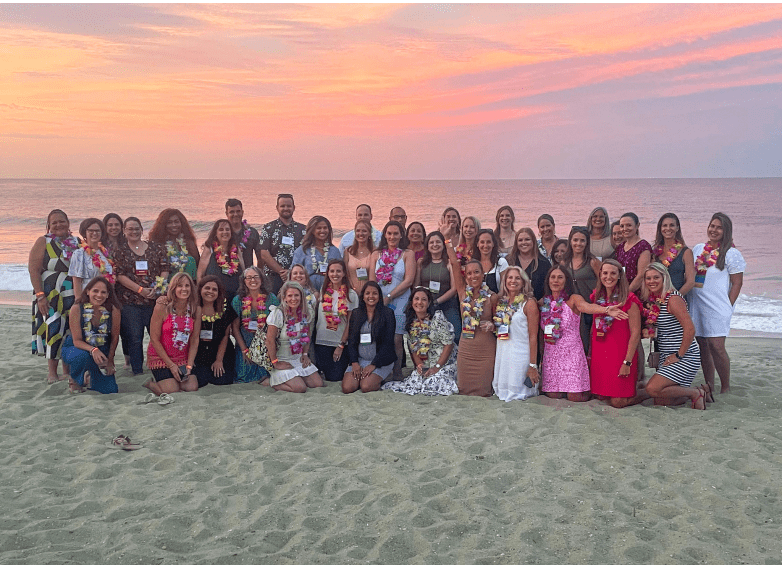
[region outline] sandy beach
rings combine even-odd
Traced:
[[[0,563],[555,563],[754,564],[779,563],[782,558],[782,430],[779,425],[782,389],[779,339],[729,338],[734,388],[703,412],[645,405],[618,410],[595,401],[579,404],[544,399],[507,403],[494,399],[412,397],[388,392],[342,395],[337,384],[302,395],[281,393],[253,384],[205,388],[194,394],[176,394],[173,405],[140,405],[146,391],[123,369],[118,372],[119,395],[68,395],[66,381],[47,387],[45,361],[29,354],[29,309],[0,306],[0,338],[6,374],[0,397],[0,444],[1,484]],[[129,453],[109,447],[111,439],[122,432],[145,447]]]

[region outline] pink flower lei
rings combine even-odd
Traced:
[[[402,254],[402,249],[398,248],[394,250],[385,249],[380,252],[379,261],[379,265],[376,270],[377,281],[381,286],[391,284],[393,271]]]
[[[605,314],[598,314],[594,316],[595,326],[597,331],[596,335],[599,337],[603,337],[610,329],[615,318]],[[608,307],[618,305],[617,297],[615,292],[609,302],[604,296],[602,296],[596,299],[595,303],[603,307]]]
[[[563,304],[567,301],[568,297],[563,293],[555,300],[552,295],[543,297],[543,305],[540,312],[541,313],[540,324],[542,329],[549,325],[553,325],[553,329],[551,335],[551,340],[547,336],[545,339],[548,344],[555,344],[561,337],[561,324],[563,313]]]
[[[110,258],[107,249],[101,244],[99,244],[98,250],[93,251],[85,243],[80,246],[84,249],[86,254],[91,257],[92,264],[97,267],[101,275],[107,279],[111,284],[115,284],[115,276],[113,272],[113,264]]]
[[[66,261],[70,261],[71,258],[76,249],[78,249],[80,245],[79,240],[69,232],[67,237],[62,238],[51,233],[47,233],[45,236],[55,243],[62,250],[62,254]]]
[[[669,267],[672,262],[674,261],[684,246],[681,242],[677,240],[671,248],[667,252],[665,257],[660,260],[665,267]],[[663,245],[659,245],[654,247],[653,252],[656,257],[660,257],[663,253]]]
[[[242,239],[240,243],[240,247],[243,251],[245,249],[251,235],[251,230],[246,220],[242,220],[242,224],[244,229]]]
[[[290,342],[291,354],[303,354],[307,352],[310,340],[309,335],[309,326],[306,322],[300,308],[295,316],[286,316],[286,334]]]
[[[714,266],[716,263],[720,254],[720,249],[712,247],[710,243],[706,243],[702,252],[695,260],[695,268],[698,273],[704,275],[710,267]]]
[[[341,286],[339,292],[339,297],[337,307],[337,314],[334,316],[333,309],[333,295],[335,291],[329,284],[322,298],[321,302],[326,321],[331,325],[339,325],[342,318],[346,318],[348,312],[347,295],[348,291],[346,286]]]
[[[222,248],[219,244],[215,244],[213,247],[216,262],[224,274],[231,275],[238,274],[240,266],[238,252],[236,245],[232,245],[227,259]]]
[[[666,302],[671,292],[670,291],[662,296],[657,296],[651,293],[648,300],[644,304],[642,310],[642,315],[644,320],[644,324],[650,338],[654,338],[656,335],[656,326],[661,310],[662,305]]]
[[[256,312],[256,320],[258,325],[258,329],[261,329],[265,323],[268,314],[266,308],[267,295],[262,293],[255,299],[255,302],[251,296],[246,296],[242,298],[242,324],[245,329],[249,331],[249,325],[252,318],[252,313],[254,309]]]

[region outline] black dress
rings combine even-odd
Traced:
[[[213,322],[201,320],[201,334],[198,348],[192,373],[197,377],[199,389],[209,384],[221,385],[232,384],[235,378],[235,346],[229,337],[223,359],[224,374],[219,377],[214,376],[211,366],[216,360],[218,350],[221,342],[236,316],[234,310],[226,306],[221,317]],[[211,339],[204,337],[209,337],[211,330]]]

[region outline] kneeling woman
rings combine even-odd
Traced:
[[[382,388],[412,395],[416,394],[433,395],[449,395],[459,393],[456,381],[456,354],[454,348],[454,330],[452,325],[445,317],[442,311],[436,310],[432,294],[428,288],[418,287],[414,291],[405,311],[406,322],[404,340],[408,346],[415,369],[404,382],[388,382]]]
[[[197,378],[191,373],[198,346],[201,321],[201,309],[197,305],[193,281],[185,271],[174,275],[169,284],[167,294],[168,304],[159,303],[155,305],[150,324],[150,341],[147,352],[147,363],[154,376],[143,385],[157,395],[182,391],[196,391],[198,387]]]
[[[309,359],[308,352],[311,339],[314,313],[306,304],[304,291],[298,283],[288,281],[284,284],[279,292],[282,299],[280,307],[272,312],[267,319],[268,329],[266,339],[267,351],[272,364],[270,384],[275,390],[297,393],[304,393],[309,388],[325,386],[316,367]],[[279,347],[276,345],[279,336]]]
[[[700,367],[700,350],[695,338],[695,328],[688,312],[685,300],[674,287],[667,270],[662,263],[654,262],[646,267],[642,282],[642,296],[646,303],[645,311],[648,335],[656,337],[659,347],[661,363],[647,384],[646,391],[656,400],[663,399],[690,398],[693,409],[705,409],[706,390],[699,388],[692,388],[691,384]]]
[[[85,387],[104,394],[117,393],[118,389],[114,376],[115,372],[114,357],[119,338],[121,315],[112,286],[104,276],[97,276],[88,283],[77,302],[71,308],[69,314],[70,335],[66,336],[63,347],[62,358],[64,363],[70,365],[70,392],[75,393],[82,392]],[[100,371],[101,366],[105,367],[105,374]]]
[[[235,348],[229,337],[232,323],[237,316],[234,310],[227,305],[224,287],[217,276],[204,276],[198,283],[198,295],[201,307],[201,326],[198,346],[193,373],[197,378],[199,389],[209,384],[222,385],[232,384],[235,377]]]
[[[332,382],[341,381],[348,366],[348,358],[344,350],[348,334],[348,323],[351,311],[358,306],[358,295],[350,286],[346,266],[344,260],[329,260],[326,277],[321,292],[322,299],[319,303],[318,308],[316,343],[314,349],[318,367],[323,374],[326,380]]]
[[[394,311],[383,304],[381,286],[375,281],[367,281],[359,298],[359,306],[352,312],[349,324],[347,351],[349,366],[342,381],[342,392],[348,394],[356,391],[369,392],[379,390],[383,380],[389,377],[393,371],[397,357],[394,346],[394,338],[396,323]]]

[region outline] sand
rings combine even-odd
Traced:
[[[543,399],[506,403],[494,399],[412,397],[388,392],[342,395],[337,384],[302,395],[281,393],[253,384],[205,388],[193,394],[176,394],[174,405],[138,405],[145,395],[139,380],[118,371],[119,395],[66,395],[66,381],[47,387],[45,361],[29,354],[29,310],[0,306],[0,338],[6,375],[0,394],[0,503],[0,563],[574,563],[779,563],[782,556],[782,434],[779,408],[782,397],[780,339],[731,339],[728,343],[733,362],[734,389],[703,412],[645,405],[618,410],[595,401],[583,404]],[[122,432],[145,447],[130,453],[109,447],[111,439]]]

